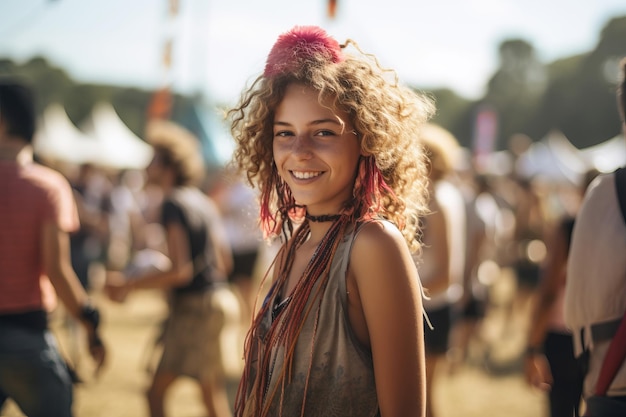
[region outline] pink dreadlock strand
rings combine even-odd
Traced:
[[[369,218],[377,213],[379,213],[382,205],[383,197],[386,196],[393,201],[398,200],[394,192],[385,181],[382,174],[376,164],[375,159],[371,156],[361,158],[359,165],[358,172],[354,187],[354,196],[356,201],[357,213],[357,217]]]

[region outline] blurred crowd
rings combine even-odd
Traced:
[[[587,186],[599,172],[591,170],[574,181],[557,181],[539,176],[528,177],[521,174],[516,163],[529,138],[516,137],[511,140],[507,165],[496,172],[485,168],[442,127],[429,124],[424,137],[430,165],[431,214],[424,220],[424,251],[414,257],[426,292],[426,317],[431,328],[426,330],[428,417],[438,414],[432,392],[446,375],[470,365],[489,369],[493,345],[486,336],[485,319],[496,309],[504,312],[497,338],[520,338],[514,357],[530,383],[550,391],[551,413],[558,416],[558,408],[580,403],[582,376],[576,375],[561,376],[553,365],[548,377],[542,360],[553,360],[544,345],[550,336],[561,340],[555,352],[574,361],[570,333],[563,319],[564,273],[571,224],[578,210]],[[217,282],[227,283],[228,292],[219,293],[222,301],[210,301],[210,314],[220,311],[219,331],[232,324],[239,334],[249,323],[274,247],[263,240],[257,220],[259,213],[256,191],[250,188],[244,179],[227,166],[204,171],[198,183],[186,183],[187,165],[181,160],[193,158],[189,151],[179,160],[167,143],[155,141],[155,157],[146,169],[112,169],[92,163],[72,165],[42,160],[38,161],[63,173],[71,185],[81,227],[69,235],[72,267],[87,294],[107,294],[112,300],[122,302],[131,290],[160,287],[172,310],[156,343],[171,343],[172,349],[181,342],[170,321],[184,316],[176,301],[200,289],[215,288]],[[161,415],[165,392],[175,377],[193,373],[172,354],[171,363],[162,359],[148,394],[152,415]],[[218,403],[224,399],[222,388],[211,385],[202,389],[204,402],[217,415],[229,415]],[[507,278],[513,284],[505,305],[495,298],[495,288]],[[189,330],[184,337],[194,339],[196,322],[179,321],[175,327]],[[204,197],[173,194],[174,190],[192,187]],[[68,359],[72,364],[79,364],[80,348],[74,344]],[[196,274],[212,267],[210,282],[196,281]],[[76,320],[68,316],[66,323],[71,332],[79,332]],[[192,260],[193,271],[185,272],[180,258]],[[206,313],[203,297],[193,315]],[[49,309],[55,309],[54,296],[50,294]],[[213,361],[223,361],[218,351]],[[159,381],[156,375],[168,375]]]
[[[510,149],[508,171],[495,173],[478,169],[467,150],[459,146],[449,132],[433,124],[429,153],[432,165],[432,215],[426,219],[424,252],[415,258],[429,298],[426,302],[427,312],[434,328],[426,331],[429,380],[430,388],[445,382],[446,370],[452,374],[465,366],[478,366],[488,370],[490,366],[498,366],[492,356],[493,340],[508,338],[521,340],[510,361],[525,359],[527,335],[541,341],[542,336],[531,336],[534,327],[528,325],[536,318],[535,303],[540,297],[542,277],[551,252],[551,239],[563,220],[575,216],[585,187],[597,172],[592,170],[577,183],[525,177],[516,171],[516,157],[520,155]],[[78,165],[57,165],[72,183],[81,223],[80,231],[71,235],[72,263],[82,284],[91,294],[103,291],[107,277],[117,270],[129,277],[144,273],[150,268],[167,269],[169,263],[166,233],[160,221],[160,209],[164,198],[162,190],[149,182],[144,170],[113,170],[93,164]],[[267,269],[273,247],[262,239],[257,222],[258,208],[255,192],[235,173],[225,167],[210,170],[199,187],[218,207],[225,233],[223,237],[231,249],[234,261],[229,281],[236,292],[242,317],[250,318],[260,283]],[[557,308],[545,313],[555,332],[571,337]],[[496,310],[503,313],[496,337],[483,328],[484,317]],[[513,285],[505,303],[495,297],[495,288],[504,281]],[[78,347],[74,346],[72,362],[78,364]],[[444,375],[444,381],[435,381],[435,375]]]

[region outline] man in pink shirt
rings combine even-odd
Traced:
[[[68,417],[72,415],[72,381],[67,366],[60,356],[54,337],[48,328],[44,288],[51,283],[69,313],[83,323],[88,340],[89,351],[100,370],[105,358],[105,349],[98,334],[99,312],[91,304],[71,266],[68,234],[78,229],[79,225],[75,203],[69,183],[61,174],[34,162],[31,144],[35,129],[36,117],[32,92],[28,87],[12,80],[0,79],[0,407],[10,397],[28,417],[42,416],[59,416]]]

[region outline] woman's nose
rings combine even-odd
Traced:
[[[308,135],[303,134],[296,136],[293,142],[292,151],[293,153],[299,156],[307,156],[311,155],[312,151],[312,141]]]

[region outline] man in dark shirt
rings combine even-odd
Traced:
[[[112,299],[122,301],[131,290],[146,288],[159,288],[168,290],[170,297],[170,313],[163,337],[163,354],[148,392],[148,401],[152,417],[164,416],[164,399],[166,391],[179,376],[186,376],[198,380],[209,415],[223,417],[231,414],[225,387],[224,351],[222,347],[222,331],[240,323],[238,300],[226,284],[228,273],[232,267],[232,256],[216,204],[196,186],[204,177],[204,166],[197,139],[186,129],[166,121],[153,121],[147,128],[147,139],[154,147],[154,157],[146,170],[149,183],[162,191],[164,200],[161,212],[161,223],[164,229],[171,266],[165,270],[151,271],[136,277],[111,276],[106,288]]]

